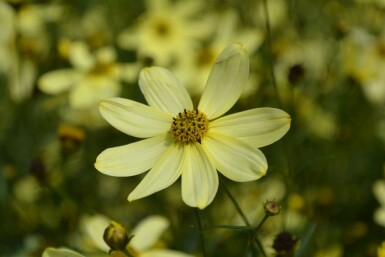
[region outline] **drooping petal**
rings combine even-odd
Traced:
[[[139,85],[141,90],[144,95],[146,100],[150,106],[154,107],[171,114],[174,116],[185,109],[189,110],[193,109],[192,101],[186,89],[176,77],[169,71],[163,68],[159,67],[152,67],[150,68],[145,68],[140,72],[139,79]]]
[[[256,108],[222,117],[210,123],[210,129],[213,131],[243,140],[254,147],[259,148],[273,143],[283,137],[289,129],[291,118],[287,113],[279,109],[271,108]]]
[[[47,94],[49,94],[54,95],[59,94],[67,90],[78,81],[80,77],[79,73],[72,69],[60,69],[43,74],[38,80],[38,86],[41,91]]]
[[[172,116],[166,113],[146,105],[126,99],[120,98],[109,98],[101,101],[99,106],[100,112],[104,119],[108,121],[115,128],[129,135],[140,138],[145,138],[167,133],[171,126]]]
[[[108,175],[118,177],[133,176],[144,172],[152,168],[165,152],[171,143],[166,134],[154,137],[150,138],[126,145],[106,149],[96,158],[95,168],[102,173]]]
[[[265,157],[259,149],[254,148],[242,141],[232,137],[210,131],[209,131],[202,140],[202,145],[208,154],[216,169],[229,179],[239,182],[244,182],[258,179],[266,174],[268,165]]]
[[[130,234],[134,235],[129,244],[137,253],[142,253],[156,244],[159,239],[163,233],[169,226],[169,221],[165,217],[158,215],[151,215],[146,218],[139,223],[133,230]],[[142,254],[139,255],[142,256]]]
[[[85,256],[78,253],[69,249],[63,248],[55,248],[49,247],[44,250],[42,257],[85,257]]]
[[[208,78],[205,89],[203,93],[199,104],[198,109],[206,114],[209,119],[213,119],[222,115],[232,107],[241,95],[243,88],[247,83],[249,71],[249,60],[245,50],[241,43],[236,43],[229,46],[220,54],[215,63]]]
[[[182,173],[182,197],[184,202],[191,207],[198,207],[199,209],[203,209],[211,203],[215,196],[218,188],[218,175],[213,165],[208,158],[207,155],[199,143],[194,144],[189,144],[185,145],[185,154],[186,158]]]
[[[193,255],[187,254],[182,252],[165,249],[154,249],[145,252],[140,255],[140,257],[179,257],[193,257]]]
[[[181,173],[182,168],[184,164],[184,155],[183,146],[175,144],[171,144],[167,150],[154,165],[153,167],[134,190],[131,193],[128,198],[129,202],[150,195],[163,189],[169,186],[175,182],[179,177]]]

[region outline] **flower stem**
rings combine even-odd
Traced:
[[[282,108],[282,104],[280,98],[278,94],[276,78],[274,70],[273,58],[272,49],[271,30],[270,23],[268,8],[267,0],[263,0],[263,5],[265,16],[266,33],[267,47],[268,47],[267,54],[269,58],[268,58],[270,62],[269,69],[272,82],[274,89],[276,100],[278,104],[279,107]]]
[[[222,178],[220,178],[220,181],[221,185],[225,191],[227,195],[230,199],[237,211],[243,220],[246,225],[249,226],[250,226],[250,224],[246,216],[240,207],[237,201],[233,196],[224,183]]]
[[[200,239],[201,243],[201,248],[203,257],[206,257],[207,255],[205,249],[204,241],[203,228],[199,213],[199,211],[196,207],[195,209],[195,215],[197,219],[198,226]]]
[[[237,211],[240,215],[247,226],[250,226],[250,223],[241,208],[237,201],[228,189],[225,184],[222,178],[220,178],[220,182],[227,195],[230,199]],[[258,248],[264,257],[268,257],[267,256],[260,241],[259,240],[255,235],[252,235],[253,239],[253,244],[252,244],[254,248]],[[259,227],[259,225],[256,230],[254,231],[258,231]]]

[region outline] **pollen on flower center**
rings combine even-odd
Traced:
[[[203,137],[208,129],[208,120],[205,114],[196,110],[191,110],[189,111],[185,110],[179,113],[173,120],[171,127],[170,132],[175,141],[187,144],[195,142],[200,142]]]

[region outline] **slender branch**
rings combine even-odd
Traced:
[[[223,180],[220,176],[220,181],[221,185],[224,189],[228,197],[229,197],[237,211],[239,213],[246,225],[250,227],[250,223],[241,208],[237,201],[228,189],[223,181]],[[254,239],[253,242],[254,250],[256,246],[254,245],[257,245],[257,247],[264,257],[268,257],[267,256],[260,241],[259,240],[255,235],[256,234],[251,234],[252,238]]]
[[[203,257],[206,257],[207,255],[205,249],[204,241],[203,228],[199,213],[199,211],[196,207],[195,209],[195,214],[197,221],[198,225],[199,233],[201,244],[201,246]]]
[[[258,231],[259,231],[259,230],[266,221],[270,216],[271,215],[266,214],[259,224],[258,225],[255,230]]]
[[[257,227],[251,226],[244,226],[226,225],[214,225],[212,226],[203,226],[205,227],[201,230],[219,229],[217,228],[227,229],[248,231],[252,230],[252,231],[256,230]]]
[[[242,210],[236,199],[235,199],[231,193],[228,189],[223,181],[223,180],[220,176],[220,181],[221,185],[224,189],[227,195],[230,199],[237,211],[243,220],[246,225],[249,226],[250,226],[250,222],[248,220],[246,216]]]
[[[272,48],[271,31],[269,15],[268,8],[267,0],[263,0],[263,4],[265,16],[266,34],[267,45],[268,47],[267,53],[269,58],[268,58],[270,62],[269,69],[272,82],[274,89],[276,99],[279,107],[282,108],[282,103],[278,94],[276,76],[275,77],[274,66]]]

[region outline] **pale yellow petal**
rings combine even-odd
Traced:
[[[184,155],[183,146],[179,144],[171,144],[166,151],[154,165],[153,167],[134,190],[131,193],[128,198],[129,202],[150,195],[163,189],[173,184],[179,177],[181,173],[182,168],[184,164]]]
[[[43,93],[54,95],[59,94],[67,90],[72,86],[79,80],[80,76],[75,70],[71,69],[62,69],[53,71],[43,74],[38,80],[38,87]]]
[[[373,219],[375,223],[384,227],[385,227],[385,206],[378,208],[374,211],[373,218]]]
[[[176,116],[177,114],[185,109],[192,110],[193,106],[192,101],[186,89],[176,77],[169,71],[163,68],[159,67],[152,67],[150,68],[145,68],[140,72],[139,79],[139,83],[141,90],[145,97],[149,105]]]
[[[206,114],[209,119],[213,119],[219,117],[231,108],[239,98],[248,79],[249,69],[249,60],[246,51],[241,43],[236,43],[227,47],[218,57],[211,71],[199,104],[198,109]]]
[[[198,144],[187,144],[185,147],[185,151],[186,157],[182,173],[182,196],[183,200],[187,205],[201,209],[203,209],[209,205],[213,200],[216,194],[218,187],[218,175],[212,163],[211,163],[201,145],[197,143]]]
[[[102,173],[108,175],[118,177],[133,176],[144,172],[152,168],[155,164],[167,150],[171,142],[167,137],[167,135],[163,135],[157,136],[126,145],[106,149],[96,158],[95,168]]]
[[[85,257],[85,256],[78,253],[69,249],[63,248],[55,248],[49,247],[44,250],[42,257]]]
[[[141,257],[193,257],[193,255],[187,254],[182,252],[165,249],[155,249],[144,252],[139,256]]]
[[[255,180],[260,178],[266,174],[268,165],[265,157],[259,149],[254,148],[242,141],[232,137],[217,133],[214,133],[209,131],[202,140],[202,145],[208,154],[216,169],[229,179],[239,182],[243,182]]]
[[[136,251],[140,253],[140,256],[148,249],[155,245],[163,233],[169,226],[169,221],[165,217],[158,215],[152,215],[144,219],[129,233],[135,236],[131,240],[129,245]]]
[[[95,63],[95,59],[92,55],[88,46],[85,42],[81,41],[76,41],[72,43],[71,42],[70,47],[69,58],[72,65],[77,69],[84,70],[82,71],[87,71],[94,67]]]
[[[111,125],[122,132],[135,137],[144,138],[151,137],[167,133],[171,126],[172,116],[166,113],[149,106],[127,99],[119,98],[107,98],[109,99],[102,100],[99,105],[100,112],[104,119],[108,121]]]
[[[98,214],[90,216],[86,216],[81,219],[81,228],[82,230],[85,234],[99,250],[106,252],[108,252],[110,248],[105,242],[103,238],[104,230],[108,227],[111,220],[111,219],[99,214]]]
[[[71,90],[69,97],[69,103],[72,108],[81,109],[93,108],[102,100],[106,98],[115,97],[119,95],[121,90],[121,87],[119,82],[113,79],[107,78],[103,78],[92,76],[88,76],[81,79],[77,85]]]
[[[377,200],[381,205],[385,207],[385,180],[378,180],[373,184],[372,191],[373,189],[373,193]]]
[[[271,108],[256,108],[222,117],[210,123],[210,129],[213,131],[243,140],[254,147],[259,148],[273,143],[281,138],[286,134],[290,127],[291,118],[287,113],[279,109]]]

